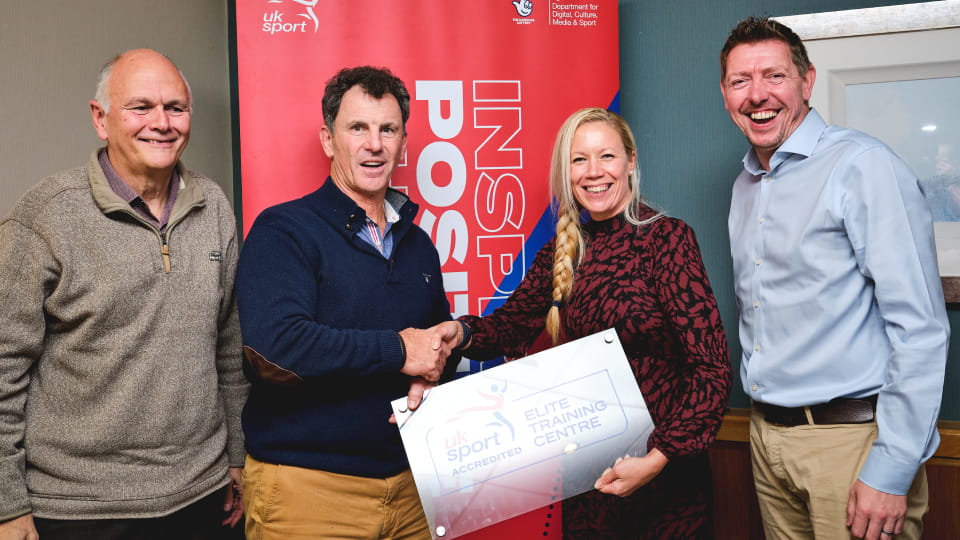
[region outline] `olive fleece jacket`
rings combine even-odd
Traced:
[[[240,415],[249,387],[242,373],[241,342],[234,292],[234,276],[238,250],[234,215],[227,199],[213,181],[178,166],[181,179],[180,190],[164,234],[148,223],[110,189],[94,151],[87,165],[48,177],[29,191],[0,225],[0,522],[31,512],[40,517],[58,519],[146,518],[168,514],[208,495],[228,482],[228,465],[241,466],[244,455]]]

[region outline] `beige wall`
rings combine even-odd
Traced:
[[[92,128],[88,104],[93,95],[99,67],[116,54],[130,48],[151,47],[171,57],[189,79],[195,99],[191,140],[182,160],[189,166],[217,180],[233,201],[227,2],[216,0],[87,0],[80,1],[22,0],[0,0],[0,191],[0,216],[6,216],[21,195],[41,178],[56,171],[84,164],[93,148],[102,144]]]

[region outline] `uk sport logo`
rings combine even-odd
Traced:
[[[303,6],[303,12],[294,13],[292,19],[285,19],[292,14],[278,9],[267,10],[263,15],[262,31],[271,35],[279,33],[306,33],[311,25],[315,34],[319,28],[319,19],[314,11],[319,0],[289,0],[289,2]],[[285,0],[268,0],[266,4],[283,4]],[[297,20],[298,17],[305,20]]]

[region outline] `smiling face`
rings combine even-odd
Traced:
[[[124,54],[114,62],[107,84],[109,112],[95,100],[90,102],[92,121],[99,137],[107,142],[107,152],[111,163],[121,177],[128,181],[138,178],[150,178],[160,181],[167,181],[189,140],[191,119],[189,90],[177,68],[161,54],[148,50],[136,50]]]
[[[360,205],[364,201],[382,201],[395,166],[405,150],[406,140],[399,103],[392,94],[386,94],[381,98],[375,98],[368,94],[359,86],[354,86],[344,93],[332,128],[325,125],[321,130],[321,141],[326,154],[332,159],[331,176],[338,187]]]
[[[754,148],[763,166],[768,169],[770,157],[796,129],[802,122],[810,108],[808,104],[815,79],[815,70],[812,64],[805,75],[801,76],[792,59],[789,45],[777,39],[739,44],[729,51],[726,66],[726,75],[720,84],[725,106],[735,124],[741,129]]]
[[[631,199],[629,176],[634,169],[636,156],[635,152],[628,155],[621,137],[615,128],[606,122],[594,121],[580,125],[574,134],[570,151],[570,179],[574,197],[580,206],[587,210],[593,220],[604,220],[616,216],[624,210]]]

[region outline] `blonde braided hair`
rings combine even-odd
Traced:
[[[559,342],[561,334],[559,308],[562,303],[569,295],[572,288],[574,276],[575,258],[579,263],[579,257],[582,252],[583,239],[579,224],[579,214],[564,213],[559,217],[556,230],[556,240],[555,257],[553,269],[553,303],[547,314],[546,328],[551,337],[554,344]]]

